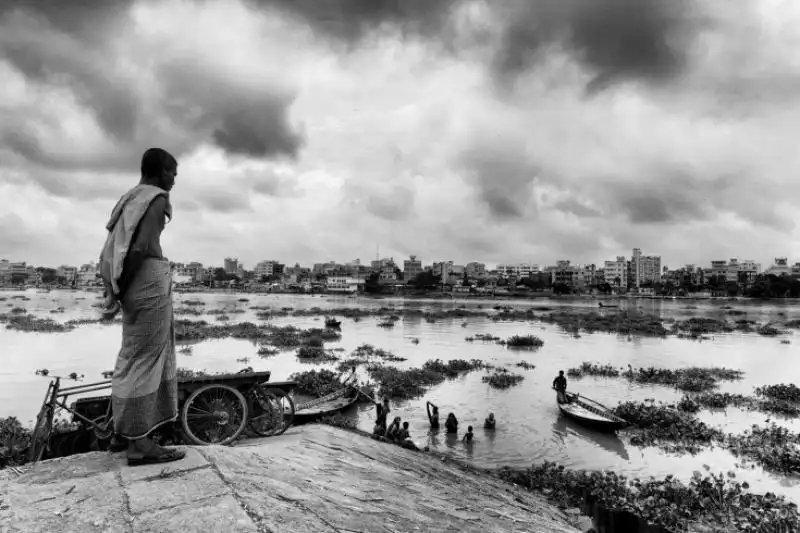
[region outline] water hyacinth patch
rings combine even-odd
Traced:
[[[779,384],[775,385],[764,386],[756,388],[755,394],[776,400],[781,400],[789,402],[796,402],[800,403],[800,388],[793,384]]]
[[[421,368],[413,368],[404,370],[381,364],[370,364],[366,369],[372,379],[376,381],[380,387],[379,394],[384,397],[415,398],[423,395],[428,387],[456,377],[460,374],[486,367],[482,361],[476,360],[467,361],[458,359],[446,362],[437,359],[426,361]]]
[[[606,365],[593,364],[588,362],[583,362],[580,367],[574,368],[569,368],[566,372],[567,376],[575,378],[580,378],[586,376],[613,377],[618,377],[622,371],[608,364]]]
[[[525,361],[521,361],[516,363],[516,366],[522,368],[526,370],[532,370],[536,368],[537,367],[533,364],[529,363]]]
[[[755,461],[766,469],[772,471],[786,474],[791,473],[800,473],[800,434],[792,432],[786,428],[780,427],[773,423],[765,428],[755,425],[749,430],[740,435],[728,435],[726,443],[732,453],[738,456]]]
[[[797,532],[800,516],[794,503],[769,493],[764,495],[749,493],[749,484],[736,482],[734,472],[713,474],[707,466],[705,475],[697,471],[688,482],[684,483],[670,475],[660,480],[629,478],[610,472],[571,470],[550,462],[523,470],[504,468],[497,472],[502,479],[544,494],[550,501],[564,506],[579,507],[590,501],[605,510],[628,512],[652,525],[662,527],[671,532],[691,531],[693,526],[700,525],[704,527],[703,531],[720,532]]]
[[[510,372],[504,368],[497,368],[495,372],[487,376],[482,377],[483,382],[494,388],[501,389],[506,389],[518,384],[524,380],[524,376]]]
[[[527,335],[523,336],[515,335],[503,341],[497,342],[503,344],[506,346],[512,348],[538,348],[544,345],[544,341],[534,335]]]
[[[465,341],[469,342],[473,342],[477,340],[485,342],[500,342],[502,339],[498,337],[491,334],[481,334],[479,333],[472,336],[465,337]]]
[[[678,451],[694,453],[702,446],[722,441],[724,434],[719,429],[711,427],[696,418],[692,413],[681,410],[671,405],[657,404],[653,402],[624,402],[612,409],[613,413],[635,425],[629,432],[630,443],[636,446],[655,446],[668,451]]]
[[[297,392],[314,397],[321,397],[339,390],[342,386],[339,380],[339,374],[327,369],[321,369],[319,370],[313,370],[299,373],[295,373],[289,376],[289,380],[297,382]]]

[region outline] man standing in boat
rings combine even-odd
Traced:
[[[564,371],[562,369],[554,380],[552,385],[553,389],[557,391],[557,402],[560,404],[566,404],[570,402],[566,394],[567,384],[567,380],[564,375]]]

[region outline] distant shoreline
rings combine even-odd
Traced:
[[[172,292],[184,294],[200,294],[204,293],[254,295],[287,295],[313,297],[334,297],[376,300],[389,299],[432,300],[456,300],[460,301],[473,300],[524,301],[546,300],[551,301],[622,301],[639,300],[692,301],[726,301],[730,302],[743,301],[799,301],[800,298],[759,298],[744,296],[729,297],[723,296],[670,296],[585,294],[555,295],[547,293],[523,294],[484,294],[462,293],[401,293],[393,294],[355,293],[340,293],[330,292],[310,293],[286,291],[275,291],[221,288],[185,288],[175,287]],[[90,286],[75,288],[55,288],[49,289],[28,287],[30,288],[0,287],[0,293],[18,292],[16,293],[33,292],[45,293],[54,291],[59,292],[102,292],[102,288]]]

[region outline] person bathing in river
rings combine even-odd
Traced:
[[[462,442],[467,442],[465,443],[471,444],[473,441],[474,432],[473,434],[473,428],[470,424],[467,431],[462,438]]]
[[[111,403],[114,415],[114,434],[110,448],[112,452],[127,450],[127,461],[130,466],[172,462],[184,458],[185,452],[160,446],[150,438],[153,432],[178,418],[178,400],[171,267],[161,248],[160,238],[167,219],[172,219],[172,210],[169,194],[175,183],[178,163],[172,155],[160,148],[151,148],[144,153],[141,162],[141,181],[122,196],[113,209],[106,227],[108,234],[100,256],[100,272],[105,291],[102,316],[109,320],[122,310],[122,340],[112,377]]]
[[[390,412],[389,398],[387,397],[383,399],[383,404],[376,403],[376,421],[373,433],[377,435],[384,436],[387,430],[387,417]]]
[[[490,430],[494,430],[496,425],[496,421],[493,413],[490,413],[488,417],[485,419],[484,428]]]
[[[437,406],[428,401],[426,405],[427,413],[429,420],[431,429],[439,429],[440,426],[439,421],[439,412]]]
[[[401,430],[401,417],[397,416],[399,417],[395,417],[393,421],[388,428],[384,436],[389,440],[394,441],[399,441],[399,438]]]
[[[446,433],[451,434],[456,434],[458,429],[458,422],[453,412],[448,414],[448,417],[445,423]]]
[[[564,375],[564,371],[562,369],[554,380],[552,385],[553,389],[557,391],[557,402],[560,404],[566,404],[570,402],[566,394],[567,386],[567,380]]]

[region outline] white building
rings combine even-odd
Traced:
[[[359,277],[354,277],[342,272],[331,273],[327,278],[327,289],[329,292],[342,293],[353,293],[357,292],[363,288],[365,283],[364,279]]]
[[[507,277],[511,275],[515,275],[519,278],[524,277],[529,277],[534,273],[541,272],[541,268],[539,264],[523,263],[516,264],[501,264],[497,266],[497,273],[503,276]]]
[[[604,266],[604,281],[613,287],[627,287],[627,262],[624,256],[617,256],[615,261],[605,261]]]

